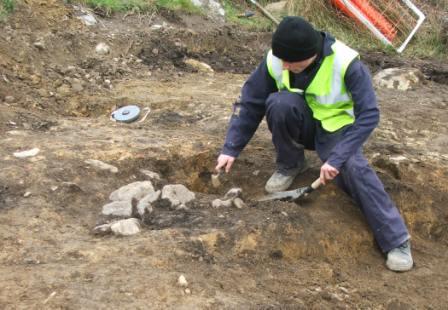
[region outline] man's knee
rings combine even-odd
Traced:
[[[300,95],[285,91],[273,93],[267,98],[266,104],[266,108],[268,117],[271,116],[275,117],[282,116],[289,116],[293,111],[297,111],[302,112],[305,102],[303,98]]]

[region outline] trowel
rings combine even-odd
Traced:
[[[275,200],[285,201],[289,201],[292,202],[297,200],[307,195],[320,187],[322,183],[321,184],[320,178],[317,178],[311,185],[304,187],[298,188],[294,190],[277,192],[264,196],[258,199],[259,202]]]

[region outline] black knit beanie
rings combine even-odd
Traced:
[[[292,16],[288,16],[281,21],[273,35],[272,40],[272,51],[275,56],[285,61],[292,62],[302,61],[310,58],[319,53],[322,45],[322,37],[320,33],[314,29],[312,25],[300,17]]]

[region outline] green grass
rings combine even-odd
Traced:
[[[0,20],[1,20],[5,19],[7,15],[13,11],[15,7],[15,0],[0,0]]]
[[[337,11],[330,5],[328,0],[288,0],[289,15],[299,15],[307,19],[317,28],[329,32],[342,41],[355,48],[362,50],[383,50],[389,53],[397,53],[390,47],[386,46],[373,36],[364,26],[357,24],[349,18]],[[423,11],[427,18],[419,30],[410,42],[402,54],[409,57],[432,58],[444,59],[448,57],[448,53],[441,37],[442,19],[440,12],[446,12],[448,8],[448,1],[435,1],[431,4],[423,0],[415,0],[414,3]]]
[[[250,30],[261,31],[268,31],[273,29],[274,27],[273,23],[268,19],[262,16],[261,14],[254,5],[250,5],[247,1],[223,0],[221,3],[225,11],[226,15],[226,20],[230,22],[241,26],[246,29]],[[255,13],[255,15],[249,18],[239,17],[239,15],[243,14],[247,11],[251,11]],[[259,3],[264,4],[261,0]]]
[[[131,11],[144,13],[145,12],[153,12],[164,8],[170,10],[180,10],[189,13],[195,13],[200,14],[201,10],[192,4],[191,0],[81,0],[79,1],[69,1],[72,2],[80,2],[85,4],[93,8],[101,9],[109,15],[118,12],[124,12]]]
[[[156,0],[155,3],[157,8],[165,8],[171,10],[179,10],[191,13],[201,14],[201,9],[192,4],[193,3],[189,0]]]

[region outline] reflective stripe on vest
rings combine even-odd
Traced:
[[[344,79],[346,71],[349,65],[355,58],[359,57],[358,53],[341,42],[337,41],[332,45],[333,54],[325,57],[318,71],[310,84],[305,91],[294,89],[289,86],[290,79],[288,70],[283,70],[282,60],[274,56],[271,50],[268,54],[267,59],[267,65],[269,73],[276,83],[279,90],[286,90],[302,94],[304,92],[306,101],[313,112],[314,118],[321,121],[323,128],[328,131],[333,132],[345,126],[354,123],[353,102],[349,94],[346,89]]]

